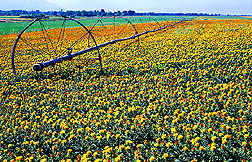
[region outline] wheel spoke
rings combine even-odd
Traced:
[[[143,25],[143,22],[141,18],[140,17],[140,21]],[[144,30],[147,31],[146,28],[145,24],[144,26]]]
[[[101,20],[102,27],[106,29],[104,30],[107,30],[106,24],[105,26]]]
[[[65,26],[66,18],[65,18],[61,26],[60,34],[59,35],[56,48],[57,52],[61,51],[62,46],[64,37],[65,30]],[[59,43],[60,40],[60,46],[58,49]]]
[[[49,35],[48,34],[48,33],[44,25],[41,21],[40,19],[39,21],[44,35],[45,40],[46,38],[47,37],[51,45],[51,47],[52,47],[55,54],[56,55],[57,55],[54,47]],[[48,47],[48,45],[46,46]],[[45,35],[45,33],[46,33],[46,34]],[[47,42],[47,41],[46,40],[46,42]],[[52,48],[50,48],[50,49],[51,49]],[[48,48],[48,49],[49,49],[49,48]]]
[[[25,43],[30,47],[31,47],[34,52],[39,52],[41,54],[45,53],[50,54],[46,51],[44,49],[43,51],[40,47],[39,50],[35,49],[34,48],[33,46],[35,45],[33,45],[26,40],[27,39],[21,38],[19,39],[21,40]]]
[[[92,34],[97,36],[102,37],[100,34],[96,33],[92,33]]]
[[[113,30],[113,41],[115,38],[115,15],[114,17]]]
[[[107,29],[107,27],[103,24],[102,20],[100,20],[93,26],[92,27],[90,30],[90,31],[92,34],[102,38],[102,36],[96,32],[92,32],[94,31],[98,31],[101,29],[97,30],[93,30],[94,28],[97,24],[99,21],[101,23],[101,27],[102,27],[104,31],[104,27],[106,31]],[[88,47],[91,47],[89,46],[90,40],[90,33],[88,36]]]
[[[120,31],[117,35],[118,35],[117,37],[119,40],[119,36],[121,33],[129,23],[128,21],[127,23]]]
[[[80,39],[79,39],[73,43],[71,45],[69,48],[74,48],[85,36],[89,33],[84,34]],[[65,50],[65,52],[64,50],[62,54],[64,54],[62,55],[67,54],[65,53],[69,50]]]
[[[41,24],[42,24],[41,20],[39,20],[41,28],[45,42],[47,43],[45,43],[46,45],[48,51],[49,49],[49,45],[48,47],[49,42],[48,44],[47,41],[46,37],[45,32]]]

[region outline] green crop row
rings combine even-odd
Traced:
[[[109,18],[103,19],[102,21],[104,25],[114,25],[112,24],[118,25],[128,23],[125,19],[128,20],[134,24],[137,23],[143,23],[154,22],[159,21],[157,22],[164,21],[172,21],[185,20],[190,20],[195,18],[197,17],[189,16],[155,16],[151,17],[143,16],[141,17],[126,17],[124,18],[126,19],[120,18]],[[22,22],[4,22],[0,23],[0,35],[12,34],[13,33],[20,33],[30,22],[24,21]],[[42,22],[46,28],[47,29],[56,29],[61,28],[64,26],[67,28],[76,27],[80,27],[80,25],[73,21],[66,21],[63,26],[64,19],[60,20],[54,21],[43,20]],[[84,25],[87,26],[92,26],[101,18],[91,18],[87,19],[77,20],[80,22]],[[28,31],[35,31],[42,30],[40,22],[36,22],[31,27],[30,26]],[[103,25],[100,23],[96,25]],[[49,18],[52,19],[54,18]]]

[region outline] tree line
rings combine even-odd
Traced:
[[[142,13],[138,13],[133,10],[123,11],[113,11],[115,12],[110,11],[106,11],[103,9],[99,10],[89,10],[91,11],[81,10],[83,11],[78,10],[76,11],[72,10],[62,11],[64,10],[56,11],[43,11],[37,10],[33,11],[19,10],[12,10],[6,11],[0,10],[0,16],[15,16],[26,17],[30,17],[30,18],[44,15],[51,16],[60,16],[79,17],[95,17],[100,16],[98,17],[111,16],[220,16],[220,14],[197,13],[158,13],[152,12]]]

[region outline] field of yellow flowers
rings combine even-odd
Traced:
[[[252,91],[251,69],[252,65],[252,25],[251,20],[196,20],[181,23],[172,28],[153,34],[141,38],[140,45],[136,42],[116,44],[101,51],[105,74],[97,77],[95,69],[97,62],[83,65],[83,69],[75,69],[74,59],[71,63],[62,64],[60,68],[51,68],[51,74],[42,76],[37,74],[16,76],[12,73],[10,62],[10,55],[12,46],[17,35],[13,34],[0,37],[0,67],[1,71],[0,92],[0,161],[160,161],[251,161],[252,153],[252,113],[251,109]]]

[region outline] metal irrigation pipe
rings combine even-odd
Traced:
[[[46,67],[50,66],[51,65],[55,65],[56,63],[60,63],[66,60],[72,60],[72,58],[94,50],[99,50],[99,48],[104,47],[111,44],[115,44],[115,43],[124,41],[137,38],[148,33],[156,32],[157,31],[171,27],[179,23],[181,23],[187,20],[184,20],[180,21],[170,25],[156,29],[155,30],[147,31],[137,34],[133,36],[127,37],[128,38],[117,39],[101,44],[97,45],[93,47],[88,48],[74,53],[71,53],[71,49],[68,50],[68,54],[64,56],[56,58],[57,59],[52,59],[46,62],[42,63],[37,63],[33,65],[33,70],[36,71],[41,71]],[[101,59],[100,53],[99,54],[99,59],[101,65],[101,63],[100,59]],[[101,68],[101,73],[102,71],[102,66]],[[92,38],[92,34],[89,35],[91,35]],[[88,32],[90,33],[90,31]]]

